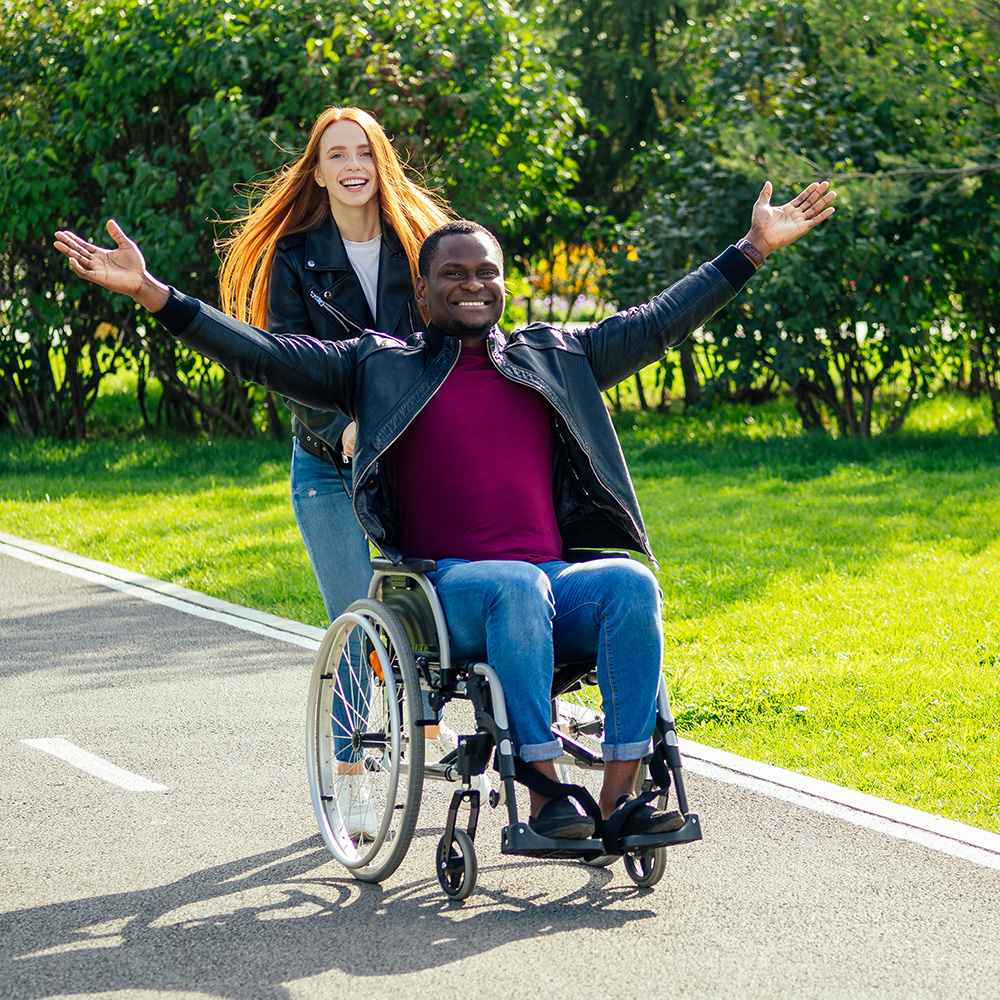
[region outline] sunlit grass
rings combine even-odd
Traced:
[[[328,622],[291,510],[287,483],[290,449],[286,443],[258,439],[250,442],[147,436],[138,432],[76,445],[33,445],[8,438],[1,439],[0,527],[6,531],[245,605],[323,627]]]
[[[633,414],[618,421],[657,556],[665,600],[666,662],[681,730],[694,739],[990,829],[1000,830],[1000,783],[993,777],[1000,752],[1000,717],[998,572],[1000,568],[1000,439],[984,431],[990,424],[981,409],[960,399],[935,401],[920,413],[905,436],[864,441],[833,441],[791,429],[781,410],[713,412],[711,434],[703,417],[663,421]]]
[[[1000,594],[1000,443],[984,406],[957,396],[921,402],[904,435],[862,442],[804,435],[789,406],[726,407],[688,416],[625,413],[616,418],[654,545],[663,589],[667,672],[683,736],[1000,832],[1000,738]],[[124,385],[102,420],[125,431],[74,446],[0,438],[0,529],[263,610],[323,627],[326,618],[288,503],[288,445],[280,442],[194,439],[142,432],[129,418],[129,386]]]

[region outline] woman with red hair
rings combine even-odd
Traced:
[[[280,335],[308,334],[326,340],[352,338],[374,329],[404,339],[425,327],[413,295],[420,246],[426,236],[450,218],[448,207],[429,190],[410,179],[382,126],[368,113],[355,107],[332,107],[317,118],[303,153],[267,183],[232,237],[221,244],[220,292],[223,308],[238,319]],[[339,412],[316,410],[285,400],[292,413],[293,446],[290,477],[293,510],[331,622],[355,599],[366,595],[371,576],[368,542],[352,508],[351,486],[355,424]],[[349,749],[341,748],[344,781],[342,814],[350,836],[374,836],[375,813],[350,782],[352,767]],[[438,751],[450,748],[432,726],[425,732],[432,748],[438,735]]]
[[[412,297],[419,247],[427,234],[449,219],[449,211],[437,197],[408,177],[384,130],[370,114],[356,107],[333,108],[318,116],[303,153],[265,185],[262,196],[242,219],[235,235],[222,243],[221,298],[223,308],[235,317],[278,334],[308,334],[327,340],[344,339],[375,329],[404,339],[425,325]],[[331,621],[353,600],[366,593],[370,574],[368,543],[351,507],[350,486],[354,425],[338,412],[312,410],[286,401],[292,412],[293,448],[290,482],[294,512]]]

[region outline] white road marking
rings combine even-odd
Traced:
[[[36,748],[59,758],[92,775],[131,791],[140,792],[166,792],[168,788],[119,767],[59,737],[20,740],[23,744]]]
[[[325,630],[258,611],[237,606],[182,587],[59,550],[53,547],[22,539],[0,532],[0,552],[30,564],[56,571],[197,617],[222,623],[253,633],[295,644],[315,652],[319,646]]]
[[[991,868],[1000,869],[1000,835],[727,752],[683,739],[679,740],[685,769],[712,779],[732,784],[873,830]],[[317,651],[324,630],[224,602],[174,585],[0,532],[0,552],[33,564],[85,579],[187,613]]]

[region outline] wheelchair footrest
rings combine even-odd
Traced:
[[[684,826],[677,830],[654,834],[626,836],[621,838],[620,845],[624,852],[640,851],[644,849],[661,846],[669,846],[697,841],[702,839],[701,828],[697,814],[690,813],[686,816]]]
[[[501,833],[501,853],[507,855],[520,855],[544,857],[569,858],[595,857],[605,853],[601,839],[596,838],[580,839],[550,838],[541,836],[534,832],[526,823],[520,822],[506,826]]]

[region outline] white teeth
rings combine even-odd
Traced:
[[[456,303],[461,307],[483,307],[487,304],[483,301],[470,301],[468,302],[462,302]]]

